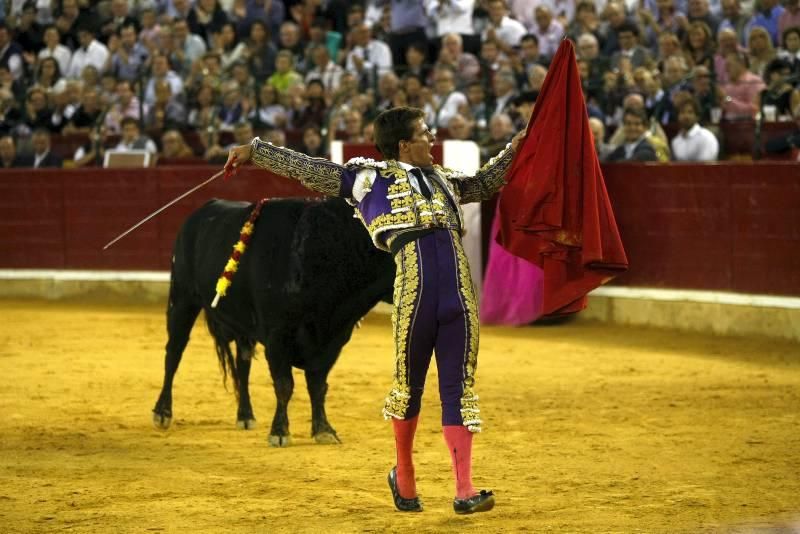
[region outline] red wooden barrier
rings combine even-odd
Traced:
[[[630,271],[616,280],[616,284],[642,286],[737,291],[751,293],[800,296],[800,165],[778,162],[749,164],[673,165],[605,165],[606,182],[631,266]],[[316,196],[295,182],[249,167],[229,181],[219,180],[181,201],[103,253],[102,246],[143,217],[219,170],[209,166],[184,166],[134,170],[9,170],[0,172],[0,268],[168,270],[172,244],[178,228],[188,214],[212,197],[255,201],[263,197]]]

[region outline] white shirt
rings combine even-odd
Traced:
[[[359,46],[355,46],[347,55],[345,67],[347,71],[357,75],[359,72],[355,65],[354,56],[363,59],[363,68],[370,73],[374,67],[377,67],[378,77],[392,70],[393,63],[391,51],[390,47],[384,42],[372,39],[369,42],[366,47]]]
[[[134,148],[135,141],[131,143],[127,143],[121,140],[115,147],[114,150],[121,152],[126,152],[134,150],[142,150],[140,149]],[[155,155],[158,151],[157,147],[151,139],[147,138],[143,150]]]
[[[103,74],[107,60],[110,54],[108,48],[97,40],[93,40],[85,50],[81,47],[76,49],[72,56],[66,77],[73,79],[79,79],[83,70],[86,66],[91,65],[97,69],[99,74]]]
[[[332,93],[339,87],[341,78],[344,72],[344,70],[338,65],[332,61],[329,61],[327,65],[322,69],[316,67],[308,72],[305,77],[305,84],[314,79],[317,79],[321,81],[326,91]]]
[[[50,57],[54,58],[58,64],[63,77],[68,70],[72,54],[69,48],[61,44],[57,44],[53,51],[46,47],[41,50],[38,55],[39,60]]]
[[[468,105],[467,97],[462,93],[457,91],[453,91],[444,96],[434,95],[434,107],[427,103],[425,106],[426,118],[426,122],[436,127],[442,127],[447,128],[452,117],[458,114],[460,106]]]
[[[553,56],[556,52],[564,34],[564,30],[561,24],[554,19],[545,31],[541,31],[537,23],[530,27],[529,31],[537,37],[538,41],[540,54],[548,58]]]
[[[719,149],[719,144],[717,139],[711,131],[697,124],[696,124],[686,132],[681,132],[672,139],[671,144],[672,153],[675,160],[680,161],[717,161]]]
[[[487,40],[488,31],[490,28],[494,28],[496,37],[500,39],[509,46],[518,46],[523,36],[527,34],[526,28],[519,22],[505,15],[498,26],[494,26],[490,21],[486,28],[482,34],[482,41]]]
[[[440,10],[441,3],[440,0],[425,0],[425,9],[426,13],[430,19],[435,21],[436,32],[436,36],[441,37],[448,33],[455,33],[465,35],[473,35],[475,32],[472,19],[475,0],[451,0]]]

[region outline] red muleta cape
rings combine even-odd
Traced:
[[[528,126],[528,131],[514,159],[498,204],[501,216],[501,229],[496,241],[511,253],[539,265],[544,271],[543,313],[547,316],[569,314],[585,309],[587,293],[625,271],[628,265],[595,151],[572,43],[564,39],[553,59]]]

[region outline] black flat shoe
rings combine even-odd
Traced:
[[[393,467],[388,476],[388,483],[391,490],[395,506],[396,506],[397,510],[404,512],[421,512],[423,509],[420,501],[418,497],[408,499],[401,496],[397,488],[397,482],[396,467]]]
[[[490,490],[481,490],[480,493],[466,499],[455,498],[453,502],[453,507],[456,514],[469,514],[488,511],[494,507],[495,503],[493,492]]]

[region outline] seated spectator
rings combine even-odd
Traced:
[[[137,27],[135,23],[126,23],[113,35],[108,39],[108,46],[111,57],[109,71],[113,73],[117,79],[137,83],[144,75],[144,70],[148,60],[149,52],[138,40]]]
[[[7,67],[13,79],[18,80],[22,77],[24,70],[23,49],[17,42],[12,39],[12,36],[4,20],[0,20],[0,51],[2,51],[2,62],[3,66]]]
[[[58,63],[55,58],[49,57],[40,60],[38,64],[34,85],[44,89],[48,95],[63,92],[66,88],[66,80],[62,77]]]
[[[535,24],[528,28],[529,32],[537,37],[540,53],[548,59],[553,57],[564,35],[564,28],[560,22],[556,20],[550,7],[546,4],[542,3],[536,7],[534,12]]]
[[[725,96],[722,105],[725,119],[753,119],[758,111],[758,100],[760,93],[765,87],[763,80],[758,76],[747,70],[747,57],[736,53],[729,53],[726,57],[726,66],[729,82],[720,87]]]
[[[60,43],[61,36],[58,30],[55,26],[50,26],[45,29],[44,36],[44,47],[38,52],[38,58],[40,61],[46,58],[54,58],[58,63],[60,73],[66,73],[69,67],[72,55],[72,51],[66,46]]]
[[[411,43],[406,50],[405,55],[405,65],[399,65],[397,71],[405,77],[407,75],[415,75],[426,84],[429,80],[431,75],[431,68],[427,58],[427,46],[423,43]]]
[[[656,120],[648,119],[646,135],[650,144],[655,151],[659,161],[668,162],[670,159],[669,140],[662,126]],[[647,116],[646,104],[643,96],[637,93],[631,93],[624,98],[622,102],[623,116],[625,110],[633,110],[640,111]],[[624,128],[620,126],[614,133],[609,140],[610,147],[616,148],[624,144],[626,137],[626,132]],[[679,95],[690,96],[685,91]]]
[[[229,80],[237,83],[243,98],[248,99],[249,103],[254,104],[256,100],[256,81],[249,71],[246,61],[238,61],[231,66],[229,73]]]
[[[215,89],[209,86],[201,86],[195,96],[195,101],[189,111],[187,118],[187,126],[200,132],[203,133],[210,129],[215,130],[218,122],[216,101],[218,97]]]
[[[223,25],[228,21],[228,17],[218,0],[197,0],[190,10],[186,20],[188,27],[192,34],[199,36],[205,41],[206,45],[210,45],[213,41],[213,34],[220,31]]]
[[[322,44],[318,44],[313,49],[311,53],[313,67],[307,73],[305,77],[306,84],[312,80],[321,80],[327,94],[332,94],[339,86],[344,70],[338,65],[331,60],[327,47]]]
[[[792,71],[790,63],[782,59],[775,59],[766,67],[765,80],[768,85],[760,94],[760,108],[765,120],[789,121],[794,117],[800,116],[800,92],[788,81]],[[767,105],[775,109],[770,113],[765,112]]]
[[[463,115],[474,123],[478,133],[482,135],[488,126],[489,120],[491,116],[491,110],[488,106],[484,88],[481,82],[474,82],[468,85],[466,92],[467,103],[459,108],[459,113]]]
[[[275,72],[271,75],[267,81],[270,85],[274,86],[281,96],[287,93],[289,88],[293,85],[302,83],[303,79],[301,75],[294,69],[294,62],[291,51],[286,50],[282,50],[277,53],[275,64]]]
[[[540,91],[547,74],[547,68],[541,65],[534,65],[528,70],[527,89],[531,91]]]
[[[376,96],[375,111],[377,113],[393,107],[393,101],[395,93],[400,90],[400,81],[394,72],[389,71],[381,75],[378,80],[378,91]]]
[[[449,139],[456,140],[474,140],[474,123],[460,114],[458,114],[451,119],[448,129]]]
[[[24,163],[17,154],[16,148],[16,144],[13,137],[9,135],[3,135],[0,139],[0,167],[5,168],[16,168],[25,166]]]
[[[315,16],[309,25],[307,42],[305,50],[305,61],[306,65],[311,65],[311,55],[315,47],[320,44],[327,48],[329,56],[337,63],[341,63],[340,50],[343,38],[341,33],[333,30],[329,30],[329,21],[323,16]]]
[[[162,131],[166,129],[185,127],[186,121],[186,110],[182,103],[173,95],[170,84],[165,80],[157,81],[155,89],[156,95],[155,101],[148,109],[145,120],[145,125],[148,130],[157,130]]]
[[[434,74],[434,86],[431,98],[425,105],[426,120],[431,128],[443,127],[447,128],[451,118],[458,113],[458,108],[467,103],[466,96],[455,88],[455,79],[454,74],[450,69],[444,68],[436,70]],[[511,77],[513,80],[513,73]]]
[[[680,131],[671,141],[672,154],[676,161],[716,161],[719,153],[719,144],[717,139],[711,131],[701,126],[698,121],[700,108],[697,102],[691,98],[683,100],[679,107],[678,120],[680,127]]]
[[[111,0],[108,16],[104,17],[100,24],[100,40],[107,43],[112,40],[112,36],[118,35],[123,26],[134,25],[138,31],[138,21],[134,18],[130,12],[130,7],[127,0]]]
[[[350,39],[352,46],[346,55],[345,66],[346,70],[356,75],[362,87],[369,87],[373,82],[375,73],[380,78],[392,72],[392,56],[390,47],[384,42],[373,38],[371,29],[366,23],[360,23],[351,29]]]
[[[488,0],[486,6],[488,14],[488,18],[486,26],[481,36],[482,42],[494,41],[502,52],[509,56],[513,53],[513,47],[519,46],[522,37],[528,33],[524,25],[518,21],[508,16],[508,11],[505,0]],[[541,35],[537,35],[544,54],[545,52]],[[532,31],[529,33],[537,33]],[[550,17],[552,20],[552,13]]]
[[[139,21],[140,25],[139,36],[139,41],[149,53],[150,57],[157,53],[163,53],[168,45],[167,40],[158,21],[156,12],[154,8],[146,5],[140,10]]]
[[[800,26],[795,26],[785,30],[783,34],[783,48],[779,50],[778,57],[789,62],[791,66],[793,74],[796,75],[800,74]]]
[[[700,106],[699,122],[706,124],[719,124],[721,116],[721,103],[724,97],[719,87],[712,79],[711,71],[706,66],[696,66],[692,72],[692,78],[690,82],[690,89],[691,93]]]
[[[67,78],[74,79],[80,78],[84,68],[90,65],[94,67],[98,73],[104,72],[110,56],[108,48],[103,44],[96,40],[92,29],[85,26],[78,29],[77,34],[80,47],[75,50],[72,56],[68,70],[65,74]]]
[[[463,40],[460,34],[454,33],[448,33],[442,39],[442,46],[440,51],[438,60],[434,68],[438,70],[439,68],[446,67],[455,74],[455,88],[463,88],[470,83],[479,79],[480,71],[480,64],[477,58],[473,54],[463,51]]]
[[[244,121],[236,124],[233,129],[234,141],[224,147],[219,144],[218,139],[215,139],[213,144],[206,149],[204,157],[209,163],[224,163],[227,159],[229,151],[234,147],[252,142],[254,136],[252,127],[249,122]],[[281,146],[285,146],[285,139],[284,142]]]
[[[270,39],[265,23],[260,20],[254,20],[250,28],[247,44],[247,49],[249,53],[248,62],[249,68],[255,79],[259,84],[263,83],[274,73],[277,53],[277,49]]]
[[[502,113],[492,116],[489,122],[488,133],[479,141],[481,160],[481,165],[483,165],[492,157],[504,149],[511,140],[516,131],[512,121],[508,114]]]
[[[650,53],[639,42],[639,29],[635,24],[627,23],[617,28],[616,32],[619,43],[620,49],[611,56],[611,67],[621,69],[621,58],[627,58],[630,62],[630,67],[635,68],[646,65],[650,60]]]
[[[259,92],[257,102],[257,107],[251,111],[248,120],[251,121],[258,130],[278,128],[285,128],[287,121],[288,113],[286,108],[278,102],[278,94],[276,88],[268,83],[264,83]]]
[[[195,156],[192,150],[188,145],[179,130],[171,129],[164,132],[162,136],[161,141],[163,147],[159,158],[173,159],[190,158]]]
[[[225,131],[231,131],[238,122],[247,116],[250,110],[245,108],[245,104],[246,100],[242,98],[242,94],[238,85],[234,82],[227,82],[222,88],[222,100],[218,110],[219,129]]]
[[[594,116],[588,119],[589,126],[592,133],[595,148],[598,158],[601,162],[606,161],[607,157],[613,150],[612,146],[605,142],[605,127],[602,121]]]
[[[212,49],[220,55],[221,59],[221,64],[223,71],[227,71],[236,63],[245,59],[247,52],[247,46],[244,42],[240,40],[236,32],[235,25],[231,22],[225,22],[221,27],[218,32],[212,34]]]
[[[22,129],[27,133],[40,129],[50,129],[51,125],[51,116],[52,110],[49,108],[46,93],[42,88],[34,87],[28,91],[28,95],[25,103],[24,114],[22,121]]]
[[[190,32],[189,26],[186,19],[174,19],[171,30],[173,42],[170,63],[179,75],[184,76],[190,73],[192,67],[198,59],[201,59],[207,51],[207,44],[202,37]]]
[[[117,134],[121,132],[123,119],[128,118],[132,118],[138,121],[142,118],[142,111],[147,112],[140,103],[137,97],[134,95],[130,81],[121,80],[116,83],[116,93],[117,99],[105,116],[104,126],[109,134]]]
[[[566,33],[569,38],[578,44],[580,36],[585,34],[594,35],[598,30],[599,24],[597,8],[592,0],[577,0],[575,17],[567,24]]]
[[[684,37],[683,47],[690,62],[694,66],[702,65],[708,68],[713,68],[714,62],[714,41],[710,29],[707,24],[701,21],[695,21],[690,23]]]
[[[725,57],[731,53],[745,54],[746,50],[740,46],[736,32],[731,28],[727,28],[720,30],[717,39],[717,51],[714,57],[714,72],[717,84],[721,85],[729,82],[726,66],[726,62]]]
[[[518,131],[523,130],[527,127],[533,112],[538,95],[538,92],[532,91],[525,91],[515,96],[513,103],[514,111],[515,129]]]
[[[777,55],[771,41],[769,32],[764,27],[753,27],[750,31],[748,38],[748,57],[749,65],[748,70],[765,80],[765,71],[766,67]]]
[[[93,88],[88,88],[83,91],[80,105],[72,115],[63,129],[63,134],[88,133],[99,126],[99,122],[102,116],[99,97],[97,90]]]
[[[549,65],[548,58],[543,57],[539,52],[538,40],[536,36],[532,34],[528,34],[522,37],[519,51],[511,57],[511,62],[513,71],[515,75],[518,87],[526,86],[527,82],[528,70],[535,65]]]
[[[424,81],[419,77],[412,74],[408,74],[402,78],[402,87],[406,97],[407,105],[420,108],[424,107],[423,88],[425,85]]]
[[[62,158],[51,151],[51,143],[50,130],[41,127],[33,132],[31,143],[33,149],[33,153],[31,157],[28,161],[28,166],[35,168],[60,168],[63,164]]]
[[[172,70],[167,56],[162,54],[155,54],[151,60],[151,76],[146,84],[144,94],[144,102],[151,105],[156,99],[155,86],[158,81],[165,81],[170,85],[171,93],[177,97],[183,94],[183,82],[176,72]]]
[[[648,120],[644,111],[636,109],[626,109],[623,115],[623,121],[624,143],[618,147],[608,155],[607,161],[612,162],[635,161],[657,161],[657,156],[653,147],[647,137],[647,130]]]
[[[298,129],[302,129],[309,125],[324,124],[327,118],[328,112],[328,107],[326,103],[324,89],[320,80],[314,79],[309,82],[303,95],[298,95],[294,102],[290,111],[290,122],[293,128]]]
[[[492,115],[503,113],[508,113],[514,120],[516,113],[514,106],[514,100],[518,94],[515,77],[510,69],[502,69],[494,76],[492,85],[494,96],[494,101],[491,108]]]
[[[125,117],[121,122],[121,138],[118,144],[113,149],[119,151],[145,150],[153,155],[157,154],[158,150],[156,145],[152,139],[142,133],[137,119],[130,117]]]
[[[324,145],[322,136],[318,126],[314,125],[305,128],[303,132],[302,143],[298,148],[300,152],[313,157],[328,158],[329,154],[327,149]]]
[[[28,0],[23,3],[14,29],[15,40],[24,52],[23,58],[26,62],[30,62],[31,56],[43,48],[44,44],[43,34],[45,30],[37,20],[37,12],[35,0]],[[6,20],[13,20],[16,14],[13,7]]]

